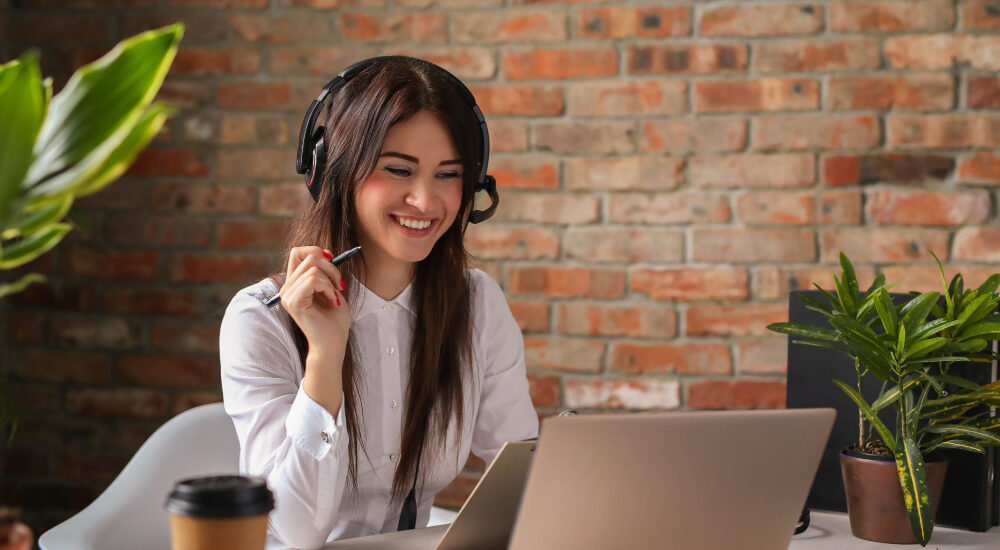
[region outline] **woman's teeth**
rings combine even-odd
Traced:
[[[431,220],[418,220],[406,218],[398,217],[396,219],[399,224],[405,227],[418,230],[425,229],[431,225]]]

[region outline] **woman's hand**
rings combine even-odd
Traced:
[[[296,247],[291,250],[288,261],[285,284],[281,289],[281,304],[303,332],[309,344],[310,355],[316,353],[334,357],[343,357],[352,320],[350,311],[342,292],[345,288],[341,272],[330,262],[332,252],[315,247]]]

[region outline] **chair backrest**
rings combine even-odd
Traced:
[[[89,550],[123,548],[134,550],[163,550],[170,547],[169,517],[163,506],[167,496],[176,481],[195,476],[238,473],[239,442],[231,419],[224,410],[222,402],[197,407],[177,415],[154,432],[105,491],[84,510],[41,535],[38,542],[42,550]]]

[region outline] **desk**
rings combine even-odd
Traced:
[[[853,537],[846,514],[827,512],[812,512],[809,530],[792,538],[789,550],[906,550],[923,549],[918,544],[904,545],[875,543]],[[361,550],[433,550],[447,529],[447,525],[443,525],[410,531],[389,533],[328,543],[324,548],[330,550],[356,549]],[[994,526],[987,534],[936,526],[927,550],[997,550],[1000,546],[1000,528]]]

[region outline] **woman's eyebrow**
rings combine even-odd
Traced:
[[[419,159],[416,157],[402,153],[392,151],[383,152],[380,156],[380,158],[384,156],[392,156],[400,158],[414,163],[419,165]],[[452,164],[461,164],[461,159],[454,159],[452,160],[446,160],[439,163],[439,166],[447,165]]]

